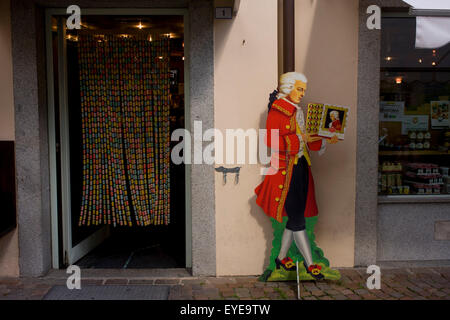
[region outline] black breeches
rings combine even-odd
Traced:
[[[287,229],[294,231],[300,231],[305,229],[305,219],[304,215],[306,206],[308,187],[308,176],[309,178],[308,164],[304,156],[299,159],[297,164],[294,165],[291,179],[288,193],[285,202],[285,209],[288,216],[288,220],[286,226]]]

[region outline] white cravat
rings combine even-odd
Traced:
[[[301,108],[297,105],[285,98],[282,98],[286,101],[295,107],[297,111],[296,114],[296,121],[302,132],[305,132],[305,125],[303,112]],[[297,134],[300,143],[299,147],[298,156],[300,159],[303,155],[304,142],[302,136],[299,134]]]

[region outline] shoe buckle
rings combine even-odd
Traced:
[[[289,261],[284,265],[288,268],[290,268],[294,266],[294,263],[291,261]]]
[[[308,267],[308,271],[312,273],[311,274],[315,275],[319,275],[320,273],[320,271],[322,267],[319,265],[312,265]]]

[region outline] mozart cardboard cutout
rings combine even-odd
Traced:
[[[303,111],[298,105],[305,94],[307,87],[307,79],[303,74],[292,72],[281,75],[278,94],[273,93],[270,98],[268,115],[266,124],[267,134],[267,144],[272,149],[271,166],[277,168],[274,175],[266,175],[264,181],[254,190],[257,196],[256,202],[271,219],[274,230],[274,237],[269,266],[259,280],[266,281],[282,281],[297,280],[296,260],[299,262],[299,280],[319,280],[326,279],[337,280],[341,278],[338,271],[329,268],[329,261],[325,258],[322,250],[315,244],[314,227],[317,221],[318,210],[315,198],[314,182],[311,170],[310,152],[317,151],[323,152],[327,143],[334,144],[338,142],[338,134],[342,129],[342,123],[338,124],[339,117],[333,113],[333,117],[328,128],[334,128],[336,134],[329,137],[321,137],[314,133],[308,132],[306,128]],[[278,130],[278,135],[272,140],[272,130]],[[322,118],[329,113],[323,109]]]

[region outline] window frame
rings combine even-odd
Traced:
[[[428,195],[419,195],[415,194],[403,195],[380,195],[377,190],[378,204],[401,203],[450,203],[450,194]],[[407,11],[390,8],[383,8],[381,18],[414,18],[417,16],[411,14]],[[381,67],[381,39],[382,35],[380,32],[380,54],[379,67],[378,69],[380,73],[387,68]],[[378,148],[377,158],[379,164],[380,161],[380,150]],[[377,86],[380,92],[380,84],[381,78]],[[450,70],[446,70],[446,69],[441,72],[450,72]],[[450,153],[448,153],[447,157],[450,157]],[[379,119],[377,123],[380,123]],[[377,183],[378,186],[378,180]]]

